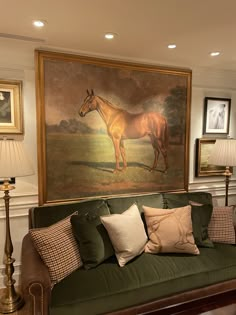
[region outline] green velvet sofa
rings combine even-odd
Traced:
[[[24,238],[22,245],[22,262],[21,281],[24,297],[31,306],[31,314],[38,315],[86,315],[109,314],[115,315],[154,314],[197,314],[197,310],[207,310],[207,306],[212,309],[214,304],[228,304],[236,299],[236,246],[232,245],[215,243],[213,248],[202,247],[199,255],[177,254],[161,254],[154,255],[143,253],[128,263],[122,268],[118,266],[115,255],[111,257],[94,268],[88,270],[80,268],[52,287],[48,271],[35,248],[29,233]],[[29,210],[29,225],[30,229],[45,227],[51,225],[76,211],[81,214],[93,211],[102,203],[106,204],[110,213],[120,213],[136,203],[142,215],[142,205],[157,208],[171,208],[185,206],[191,201],[202,204],[212,204],[212,196],[206,192],[194,192],[192,193],[156,193],[143,195],[105,198],[82,201],[65,204],[49,205],[36,207]]]

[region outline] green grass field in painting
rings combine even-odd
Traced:
[[[126,155],[128,166],[125,172],[113,173],[115,162],[114,149],[111,139],[106,135],[54,134],[49,134],[47,138],[47,200],[51,201],[69,199],[75,199],[83,197],[98,196],[113,194],[133,193],[159,191],[175,190],[184,188],[184,148],[180,145],[169,145],[168,152],[168,157],[170,166],[166,174],[163,173],[164,167],[164,161],[162,155],[160,154],[157,171],[151,172],[149,170],[153,163],[154,155],[152,147],[148,138],[125,141]]]

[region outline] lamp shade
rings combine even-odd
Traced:
[[[232,139],[217,139],[214,145],[208,161],[209,164],[223,166],[236,166],[236,140]]]
[[[25,151],[23,144],[21,141],[11,140],[0,140],[0,178],[5,178],[25,176],[34,174],[34,172],[30,162]]]

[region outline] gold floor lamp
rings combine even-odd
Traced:
[[[32,175],[34,172],[23,146],[23,143],[20,141],[2,139],[4,140],[0,140],[0,178],[3,178],[3,184],[0,188],[4,193],[3,199],[5,204],[6,222],[6,227],[5,246],[4,253],[5,275],[4,281],[5,285],[4,292],[0,300],[0,312],[5,314],[14,312],[24,305],[24,301],[21,295],[16,291],[14,286],[15,282],[13,278],[14,268],[14,263],[15,259],[12,258],[13,248],[11,237],[10,227],[9,204],[10,197],[8,192],[16,187],[9,184],[9,179],[22,176]]]
[[[232,174],[230,171],[230,167],[235,166],[236,166],[236,140],[234,139],[217,139],[214,145],[208,161],[209,164],[221,166],[225,166],[225,173],[224,171],[225,179],[225,206],[228,206],[228,193],[230,178]]]

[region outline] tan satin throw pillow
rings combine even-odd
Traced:
[[[195,243],[192,231],[191,206],[187,206],[179,208],[169,209],[162,209],[154,208],[143,206],[148,232],[149,240],[145,247],[145,252],[150,253],[180,253],[199,254],[199,250]]]

